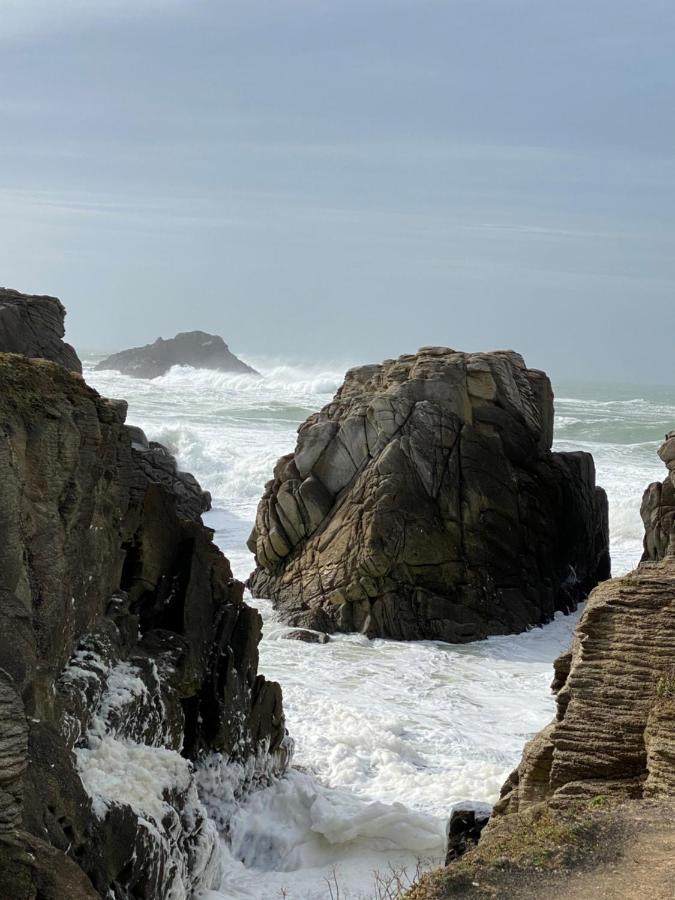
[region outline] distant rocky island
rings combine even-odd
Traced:
[[[258,565],[249,582],[254,595],[272,599],[286,623],[326,631],[358,631],[370,637],[468,642],[496,634],[516,633],[551,620],[557,610],[569,611],[610,573],[606,492],[596,486],[593,458],[585,452],[553,453],[553,392],[545,373],[527,368],[521,356],[511,351],[466,353],[431,346],[384,363],[350,369],[334,400],[300,426],[295,452],[279,459],[258,508],[256,524],[248,544]]]
[[[229,349],[222,337],[201,331],[178,333],[174,338],[165,340],[159,336],[154,343],[121,351],[110,356],[98,363],[96,370],[114,370],[132,377],[150,379],[163,375],[174,366],[184,366],[233,373],[258,375],[257,371],[237,358]]]

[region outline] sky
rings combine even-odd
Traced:
[[[235,353],[315,361],[372,362],[433,343],[462,350],[515,349],[554,377],[672,384],[675,322],[675,4],[670,0],[266,0],[0,0],[0,285],[59,296],[68,309],[68,337],[78,348],[118,349],[197,328],[222,334]]]

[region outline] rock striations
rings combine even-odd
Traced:
[[[242,374],[258,374],[255,370],[237,358],[229,349],[222,337],[198,331],[177,334],[174,338],[165,340],[160,337],[152,344],[126,350],[114,354],[97,364],[97,370],[115,370],[133,377],[150,379],[163,375],[173,366],[179,365]]]
[[[187,506],[170,481],[149,477],[138,433],[125,426],[126,403],[103,399],[79,377],[57,363],[0,352],[0,804],[0,896],[20,899],[189,897],[194,889],[211,886],[219,837],[204,805],[219,783],[226,799],[285,767],[288,751],[279,687],[257,674],[260,616],[242,602],[242,589],[193,506]],[[54,300],[56,320],[63,309]]]
[[[70,370],[81,373],[82,367],[75,351],[71,346],[63,341],[65,330],[64,322],[66,313],[65,309],[58,299],[47,296],[26,295],[10,289],[0,288],[0,347],[3,351],[22,354],[31,358],[46,358],[61,364]]]
[[[575,632],[572,649],[556,661],[553,688],[557,696],[557,718],[526,745],[521,762],[508,779],[477,849],[443,872],[423,880],[410,896],[416,900],[437,900],[453,896],[527,897],[640,896],[643,888],[651,897],[673,897],[675,833],[671,818],[675,810],[675,563],[670,478],[664,485],[652,484],[646,491],[642,509],[646,527],[645,555],[635,572],[603,583],[592,592]],[[585,876],[586,887],[575,893],[564,879],[567,866],[587,872],[595,865],[598,872]],[[672,433],[659,452],[672,474],[674,457]],[[646,855],[632,848],[641,832],[655,835]],[[661,867],[659,846],[671,848]]]
[[[594,461],[588,453],[552,453],[553,396],[547,375],[527,368],[519,355],[511,351],[467,354],[444,348],[424,348],[415,354],[349,371],[333,401],[301,425],[295,452],[279,460],[258,508],[255,528],[248,543],[258,563],[250,583],[254,595],[270,597],[290,624],[331,632],[358,630],[370,636],[464,642],[495,634],[516,632],[551,619],[556,610],[569,610],[609,573],[606,494],[595,485]]]

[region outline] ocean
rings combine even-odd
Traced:
[[[446,823],[453,805],[464,800],[493,803],[505,778],[520,758],[524,742],[551,718],[554,706],[549,687],[554,657],[569,645],[577,616],[558,616],[553,623],[518,636],[499,637],[461,647],[432,642],[408,643],[341,636],[323,646],[288,640],[268,601],[251,599],[264,618],[259,670],[282,684],[288,728],[295,742],[294,766],[289,775],[247,799],[238,810],[227,842],[222,841],[219,872],[212,891],[203,891],[203,900],[321,900],[339,895],[344,900],[377,897],[377,882],[388,879],[394,869],[405,880],[442,859]],[[129,401],[128,421],[168,446],[213,496],[213,510],[204,517],[238,577],[245,581],[254,564],[246,546],[260,495],[278,457],[293,450],[298,424],[330,400],[343,378],[346,365],[312,366],[247,358],[263,375],[259,378],[175,367],[165,376],[147,382],[93,369],[96,357],[85,357],[85,378],[104,395]],[[642,549],[641,496],[648,483],[664,478],[665,469],[655,453],[665,433],[675,427],[675,391],[665,387],[572,383],[556,385],[555,449],[587,449],[595,458],[598,481],[609,495],[613,574],[626,573],[638,562]]]

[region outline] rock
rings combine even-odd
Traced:
[[[441,348],[424,348],[416,354],[349,371],[334,400],[300,427],[295,453],[280,459],[261,499],[249,544],[258,565],[249,582],[254,596],[271,598],[288,624],[327,632],[352,631],[397,639],[435,639],[462,643],[495,634],[518,632],[551,619],[556,610],[570,611],[609,571],[607,508],[605,493],[595,485],[594,461],[588,453],[552,453],[553,395],[546,375],[527,368],[519,355],[510,351],[468,354]]]
[[[82,365],[73,347],[63,341],[65,330],[64,322],[66,310],[56,297],[28,295],[10,289],[0,288],[0,352],[18,353],[31,358],[45,358],[58,363],[75,372],[82,373]]]
[[[322,632],[311,631],[304,629],[297,629],[284,634],[284,639],[296,640],[308,643],[325,644],[330,641],[330,636]]]
[[[527,744],[521,763],[504,787],[502,800],[495,806],[495,816],[520,812],[540,802],[555,803],[578,798],[590,799],[598,795],[630,798],[673,794],[675,790],[675,776],[672,764],[663,764],[675,747],[675,674],[671,694],[668,688],[671,673],[675,673],[675,560],[665,560],[660,563],[644,562],[632,574],[606,582],[592,593],[576,630],[567,678],[557,691],[557,719]]]
[[[481,834],[490,819],[490,808],[480,807],[459,807],[454,809],[448,824],[448,842],[446,860],[446,865],[458,859],[466,853],[468,849],[477,844]]]
[[[209,759],[238,766],[243,774],[238,793],[283,771],[290,757],[279,686],[257,674],[261,616],[242,601],[243,589],[197,516],[185,514],[186,499],[176,485],[186,483],[159,449],[125,426],[126,403],[103,399],[78,376],[52,361],[0,353],[0,896],[46,900],[186,896],[209,886],[218,837],[197,790],[196,776]],[[139,764],[146,775],[143,791],[133,789]],[[167,479],[155,474],[164,465]]]
[[[645,557],[633,573],[600,584],[590,595],[575,631],[572,648],[556,661],[553,687],[557,696],[557,716],[525,746],[519,766],[510,774],[476,849],[438,877],[432,874],[409,893],[410,900],[459,896],[541,897],[638,896],[649,882],[653,897],[672,895],[675,793],[675,556],[667,553],[660,559],[650,558],[667,550],[665,510],[648,516],[642,503],[646,528]],[[660,453],[672,473],[672,459],[668,441]],[[574,892],[566,890],[572,882],[577,886]]]
[[[165,340],[160,337],[152,344],[126,350],[111,355],[96,366],[97,370],[115,370],[133,377],[150,379],[163,375],[173,366],[178,365],[243,374],[258,374],[255,370],[233,355],[221,337],[200,331],[178,333],[174,338]]]
[[[643,560],[656,560],[675,556],[675,432],[669,432],[658,452],[660,457],[665,463],[669,473],[663,483],[654,483],[648,486],[644,494],[640,511],[645,528]]]
[[[201,514],[211,509],[211,494],[203,490],[192,474],[179,471],[176,459],[165,446],[157,442],[149,442],[144,432],[136,426],[126,426],[131,439],[132,452],[138,464],[150,481],[164,486],[176,499],[176,511],[180,517],[195,521],[201,521]]]

